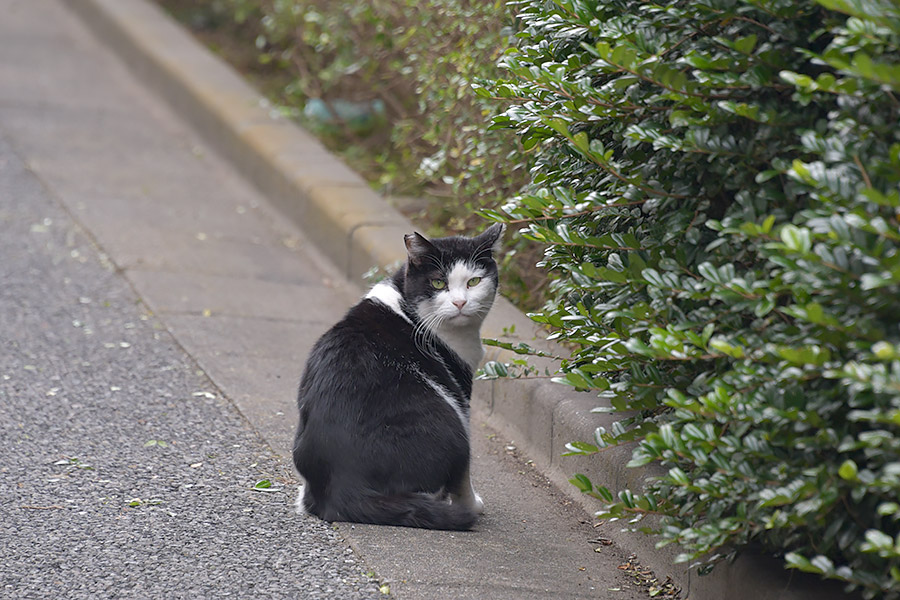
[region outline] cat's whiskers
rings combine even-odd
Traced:
[[[470,313],[469,317],[477,318],[487,314],[490,310],[490,306],[486,307],[481,306],[476,309]]]
[[[479,248],[475,247],[473,250],[470,254],[466,262],[467,265],[472,265],[476,264],[476,256],[479,252]]]
[[[475,265],[482,258],[491,256],[492,248],[490,247],[480,246],[482,247],[475,248],[470,255],[468,260],[468,264]]]
[[[436,354],[433,347],[433,340],[436,335],[436,331],[440,326],[444,319],[440,314],[433,313],[418,322],[414,330],[414,340],[416,347],[426,355],[434,357]]]
[[[439,258],[434,256],[428,255],[426,258],[431,265],[436,269],[441,272],[445,270],[442,262]]]
[[[436,338],[438,338],[438,332],[448,317],[443,314],[439,313],[434,316],[429,325],[429,328],[431,336],[431,343]]]
[[[491,258],[492,254],[492,246],[482,246],[481,247],[475,248],[469,258],[469,264],[475,265],[481,260],[487,258]]]

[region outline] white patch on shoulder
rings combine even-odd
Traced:
[[[438,383],[423,374],[419,373],[425,383],[430,387],[455,411],[467,434],[469,431],[469,424],[468,420],[463,413],[459,405],[448,390]]]
[[[372,287],[365,297],[367,299],[373,299],[385,305],[408,322],[412,323],[403,311],[401,305],[402,297],[399,291],[391,283],[382,281]]]

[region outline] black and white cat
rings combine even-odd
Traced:
[[[452,530],[470,529],[483,509],[483,502],[473,489],[470,480],[469,406],[473,373],[484,354],[479,329],[493,302],[498,285],[497,267],[493,257],[505,228],[497,223],[476,237],[452,237],[429,240],[416,233],[404,236],[409,260],[390,278],[379,283],[313,346],[300,386],[298,400],[300,419],[293,450],[294,463],[304,481],[297,503],[298,512],[310,513],[329,521],[345,521]]]

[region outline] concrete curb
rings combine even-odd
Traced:
[[[400,239],[415,227],[313,137],[293,123],[280,117],[239,75],[203,47],[155,5],[145,0],[67,0],[66,4],[150,86],[184,117],[285,215],[299,225],[353,282],[373,265],[387,266],[406,257]],[[496,427],[515,440],[556,485],[591,512],[599,507],[589,498],[578,495],[566,479],[579,471],[615,490],[626,486],[637,487],[648,472],[623,467],[630,457],[630,448],[615,448],[605,452],[600,459],[584,460],[560,457],[565,442],[592,439],[595,427],[611,424],[610,416],[590,413],[597,401],[590,395],[572,393],[561,386],[539,381],[503,380],[476,387],[473,405]],[[656,549],[652,538],[619,532],[614,524],[603,533],[636,552],[642,561],[659,575],[670,574],[692,600],[783,600],[844,597],[835,586],[823,586],[818,580],[785,572],[774,559],[743,557],[733,565],[718,567],[710,577],[696,578],[682,565],[673,565],[674,548]],[[539,332],[535,324],[504,299],[499,298],[483,331],[485,337],[499,337],[513,324],[518,338],[533,344]],[[511,353],[492,349],[489,359],[510,360]]]

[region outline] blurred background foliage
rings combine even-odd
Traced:
[[[293,118],[312,131],[428,235],[472,234],[486,225],[478,210],[496,206],[520,189],[527,177],[522,149],[515,134],[503,130],[485,134],[496,103],[472,93],[471,81],[499,77],[498,60],[515,33],[513,12],[502,1],[438,0],[375,0],[364,2],[345,0],[157,0],[215,50],[248,76],[282,113]],[[504,293],[522,306],[536,306],[546,278],[533,268],[542,248],[513,240],[503,258]]]

